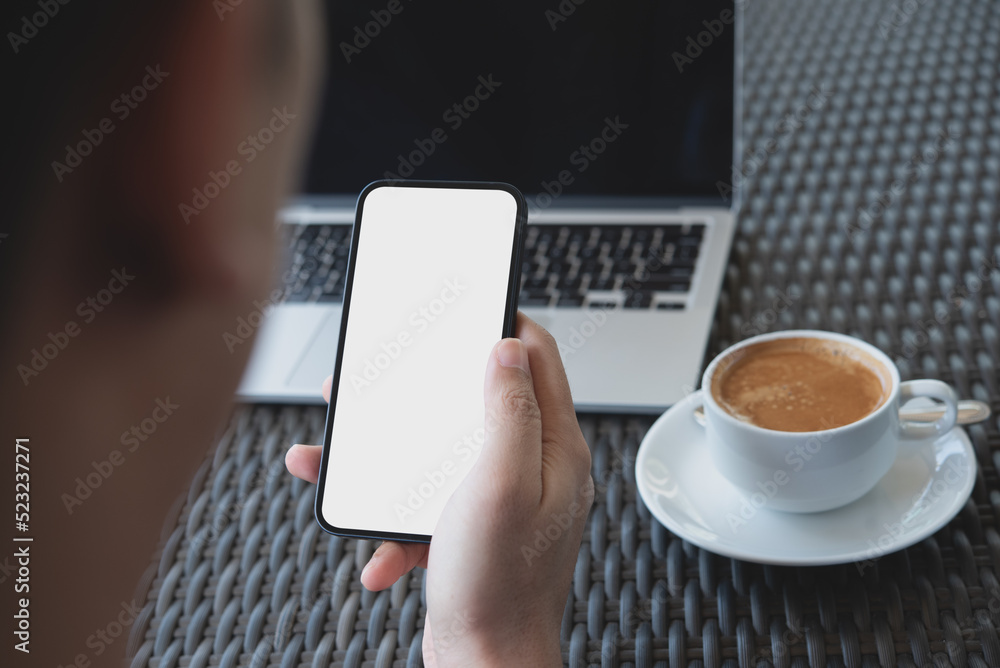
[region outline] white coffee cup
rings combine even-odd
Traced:
[[[748,497],[763,495],[765,508],[803,513],[834,509],[856,500],[871,490],[890,469],[902,444],[936,438],[950,431],[956,423],[958,399],[953,389],[941,381],[924,379],[901,382],[898,369],[884,353],[864,341],[836,333],[811,330],[797,330],[772,333],[750,338],[728,348],[710,363],[703,375],[701,394],[705,411],[707,444],[712,461],[721,474]],[[813,338],[839,343],[838,347],[870,368],[883,384],[884,402],[869,414],[850,424],[823,430],[804,432],[781,431],[760,427],[730,414],[714,399],[711,382],[722,364],[729,364],[746,354],[751,346],[782,338]],[[943,401],[946,410],[943,417],[932,423],[903,422],[898,415],[901,405],[916,397],[928,397]]]

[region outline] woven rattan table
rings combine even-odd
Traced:
[[[744,176],[745,200],[708,351],[709,355],[753,333],[800,327],[827,329],[863,337],[896,359],[904,378],[941,378],[1000,413],[1000,266],[1000,3],[984,0],[821,1],[750,0],[745,5]],[[971,498],[952,522],[925,541],[868,565],[801,568],[764,566],[719,557],[676,538],[653,519],[637,496],[632,463],[650,417],[581,415],[598,492],[578,560],[562,629],[564,660],[572,666],[1000,666],[1000,537],[998,533],[1000,441],[997,419],[968,428],[980,470]],[[405,577],[390,590],[375,594],[362,589],[358,576],[374,545],[325,535],[313,519],[313,488],[285,473],[282,454],[292,442],[320,443],[324,413],[318,407],[238,406],[212,458],[204,463],[176,520],[164,528],[165,546],[153,568],[144,610],[130,631],[134,666],[419,666],[423,614],[421,570]]]

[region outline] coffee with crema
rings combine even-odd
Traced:
[[[858,348],[835,341],[812,338],[774,339],[741,349],[718,366],[711,380],[712,397],[729,415],[763,428],[791,432],[820,431],[856,422],[879,408],[888,398],[891,379],[887,370],[877,361]]]

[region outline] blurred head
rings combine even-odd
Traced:
[[[275,210],[295,182],[305,139],[309,134],[322,45],[316,3],[311,0],[240,2],[235,0],[156,2],[31,0],[4,3],[2,25],[8,66],[3,189],[7,210],[0,220],[0,300],[4,417],[37,437],[105,440],[115,446],[123,429],[149,413],[156,399],[168,396],[183,407],[168,424],[171,438],[209,440],[229,404],[252,341],[228,347],[222,337],[270,291],[275,260]]]

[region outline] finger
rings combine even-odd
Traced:
[[[481,483],[510,490],[520,490],[537,498],[541,496],[541,414],[536,399],[527,347],[519,339],[504,339],[496,344],[488,361],[485,381],[486,439],[478,461],[471,474]]]
[[[329,403],[331,398],[333,377],[331,376],[327,376],[322,385],[322,394],[326,402]]]
[[[401,576],[418,566],[426,567],[429,545],[422,543],[403,543],[391,541],[385,541],[376,550],[362,572],[361,577],[362,584],[371,591],[380,591],[392,586]]]
[[[561,475],[567,470],[577,471],[579,478],[590,473],[590,453],[582,434],[573,404],[569,385],[556,342],[549,333],[529,318],[519,313],[518,334],[527,347],[532,364],[535,393],[542,417],[542,436],[545,465]]]
[[[322,446],[294,444],[287,452],[285,456],[286,467],[291,474],[313,484],[317,483],[321,464]]]
[[[538,361],[532,365],[532,375],[539,406],[542,411],[544,428],[555,433],[562,433],[568,428],[578,426],[569,385],[556,342],[545,329],[523,314],[518,313],[517,334],[529,350],[529,359]]]

